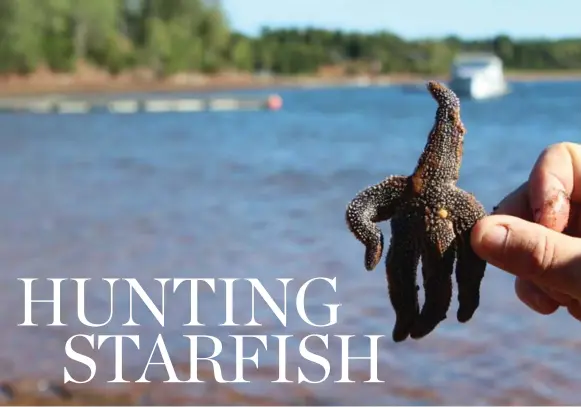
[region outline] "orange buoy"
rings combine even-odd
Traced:
[[[278,95],[270,95],[267,99],[266,103],[266,107],[270,110],[279,110],[282,108],[283,102],[282,98]]]

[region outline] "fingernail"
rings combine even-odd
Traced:
[[[501,225],[495,225],[488,230],[482,237],[482,245],[487,252],[493,253],[504,248],[508,232],[508,230],[505,226]]]
[[[569,214],[570,206],[570,199],[567,193],[562,189],[551,189],[546,191],[544,196],[546,197],[542,208],[538,209],[534,212],[535,216],[535,222],[551,229],[561,232],[566,225]]]

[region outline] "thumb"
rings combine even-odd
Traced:
[[[491,215],[480,220],[475,226],[471,235],[471,241],[474,251],[481,257],[493,265],[521,278],[534,281],[568,294],[576,298],[581,298],[581,239],[571,237],[557,232],[540,225],[515,217],[503,215]]]

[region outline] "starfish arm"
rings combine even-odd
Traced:
[[[448,198],[448,204],[450,211],[451,219],[454,225],[455,234],[460,235],[466,231],[471,230],[475,223],[487,215],[486,211],[480,202],[476,199],[474,195],[457,187],[453,187]]]
[[[405,189],[408,182],[408,177],[404,176],[390,176],[380,183],[370,187],[360,192],[349,204],[346,211],[346,221],[350,230],[354,235],[365,247],[365,268],[369,271],[373,270],[380,261],[383,250],[384,241],[382,232],[375,223],[385,221],[391,218],[394,213],[397,206],[401,201]]]
[[[470,238],[470,230],[466,230],[458,239],[458,257],[455,270],[458,289],[458,297],[459,307],[457,313],[457,320],[462,323],[469,321],[479,306],[480,300],[480,287],[484,276],[487,263],[476,254],[471,247]]]
[[[420,157],[413,175],[414,184],[419,192],[429,180],[437,180],[441,183],[457,182],[462,159],[464,137],[466,130],[460,116],[460,103],[456,93],[439,83],[432,81],[426,86],[438,105],[435,120],[424,149]]]
[[[392,236],[386,260],[386,272],[389,296],[392,305],[396,316],[396,321],[393,329],[392,336],[394,342],[400,342],[404,340],[408,337],[419,312],[418,289],[416,278],[416,270],[419,262],[420,252],[415,241],[413,239],[413,234],[407,231],[396,222],[393,222],[392,229]]]
[[[471,230],[475,223],[486,215],[484,208],[476,199],[473,195],[456,187],[453,191],[452,209],[454,216],[454,221],[455,231],[457,235],[457,250],[458,256],[456,266],[456,280],[458,287],[458,298],[459,306],[456,319],[460,322],[466,322],[471,319],[479,305],[480,297],[480,287],[484,276],[486,265],[486,261],[480,258],[472,249],[470,239]]]
[[[454,233],[449,222],[443,219],[439,219],[432,224],[428,232],[428,238],[422,250],[422,271],[425,299],[422,309],[410,333],[411,338],[419,339],[427,335],[434,330],[441,321],[445,319],[451,303],[452,293],[452,276],[455,258]]]

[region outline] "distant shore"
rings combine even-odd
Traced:
[[[446,80],[446,76],[435,76],[408,74],[402,74],[371,76],[364,75],[358,76],[258,76],[250,74],[230,73],[211,75],[189,74],[179,74],[164,80],[156,80],[146,73],[136,72],[114,76],[98,71],[85,70],[72,74],[58,74],[40,71],[30,76],[0,76],[0,97],[52,94],[74,94],[85,93],[98,94],[168,92],[210,92],[236,90],[261,90],[271,88],[294,88],[327,87],[347,85],[407,84],[420,84],[429,79]],[[506,78],[511,81],[560,81],[581,80],[581,71],[506,71]]]

